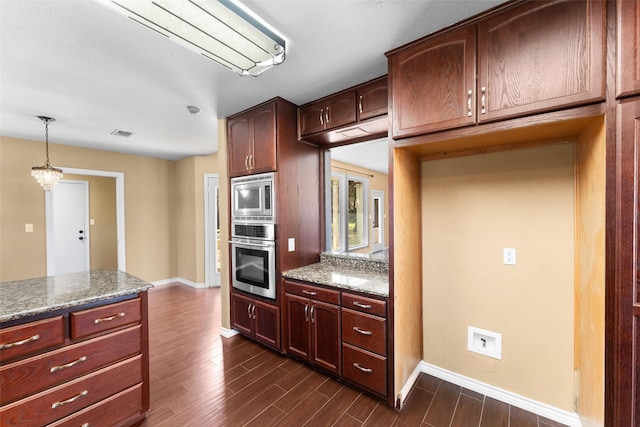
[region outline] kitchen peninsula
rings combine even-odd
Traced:
[[[96,270],[85,272],[0,283],[0,381],[3,391],[0,397],[0,418],[9,425],[23,424],[60,426],[69,424],[88,425],[98,422],[113,425],[130,425],[144,418],[149,407],[149,370],[147,292],[153,285],[122,271]]]

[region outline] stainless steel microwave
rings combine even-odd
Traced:
[[[248,223],[252,222],[269,223],[275,223],[275,200],[274,173],[259,174],[234,178],[231,179],[231,217],[232,222],[241,222]]]

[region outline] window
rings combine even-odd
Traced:
[[[368,179],[356,177],[334,172],[332,173],[330,198],[331,202],[331,219],[330,223],[331,251],[349,251],[363,248],[368,246],[368,214],[367,209]]]

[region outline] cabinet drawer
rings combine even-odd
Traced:
[[[71,338],[76,339],[86,337],[90,335],[116,328],[125,325],[133,323],[139,323],[141,317],[140,298],[135,299],[76,312],[70,314],[71,324]]]
[[[387,360],[386,358],[352,346],[343,342],[343,377],[365,388],[382,395],[387,395]]]
[[[121,422],[126,420],[137,414],[142,413],[142,384],[137,385],[115,395],[68,417],[50,425],[47,427],[67,427],[90,426],[119,426]]]
[[[0,362],[6,362],[13,359],[47,349],[64,343],[64,325],[62,316],[57,316],[52,318],[28,323],[0,330]]]
[[[348,309],[342,308],[342,339],[343,341],[373,352],[386,356],[386,320],[382,318],[361,313]]]
[[[386,317],[386,302],[379,300],[342,292],[342,307],[347,308],[382,317]]]
[[[0,408],[0,417],[4,425],[27,425],[31,426],[44,425],[60,419],[113,395],[138,383],[142,382],[142,369],[141,356],[137,356],[49,390],[21,400]]]
[[[0,380],[3,390],[0,394],[0,404],[4,405],[85,374],[141,352],[141,326],[138,325],[128,329],[63,348],[41,355],[33,357],[0,367]]]
[[[318,287],[285,281],[285,292],[308,298],[314,299],[320,301],[336,304],[340,304],[340,292]]]

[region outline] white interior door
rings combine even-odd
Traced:
[[[88,181],[62,180],[52,188],[52,224],[46,224],[53,227],[53,232],[48,235],[53,237],[52,245],[47,245],[54,250],[52,255],[48,250],[48,257],[53,256],[54,266],[54,274],[63,274],[89,270],[90,266],[88,223],[89,212]]]
[[[373,233],[372,240],[372,252],[377,252],[383,250],[385,246],[384,237],[384,192],[379,190],[372,190],[372,229]]]
[[[219,204],[219,179],[217,175],[205,174],[205,264],[206,276],[205,278],[207,287],[216,287],[221,285],[221,274],[220,243]]]

